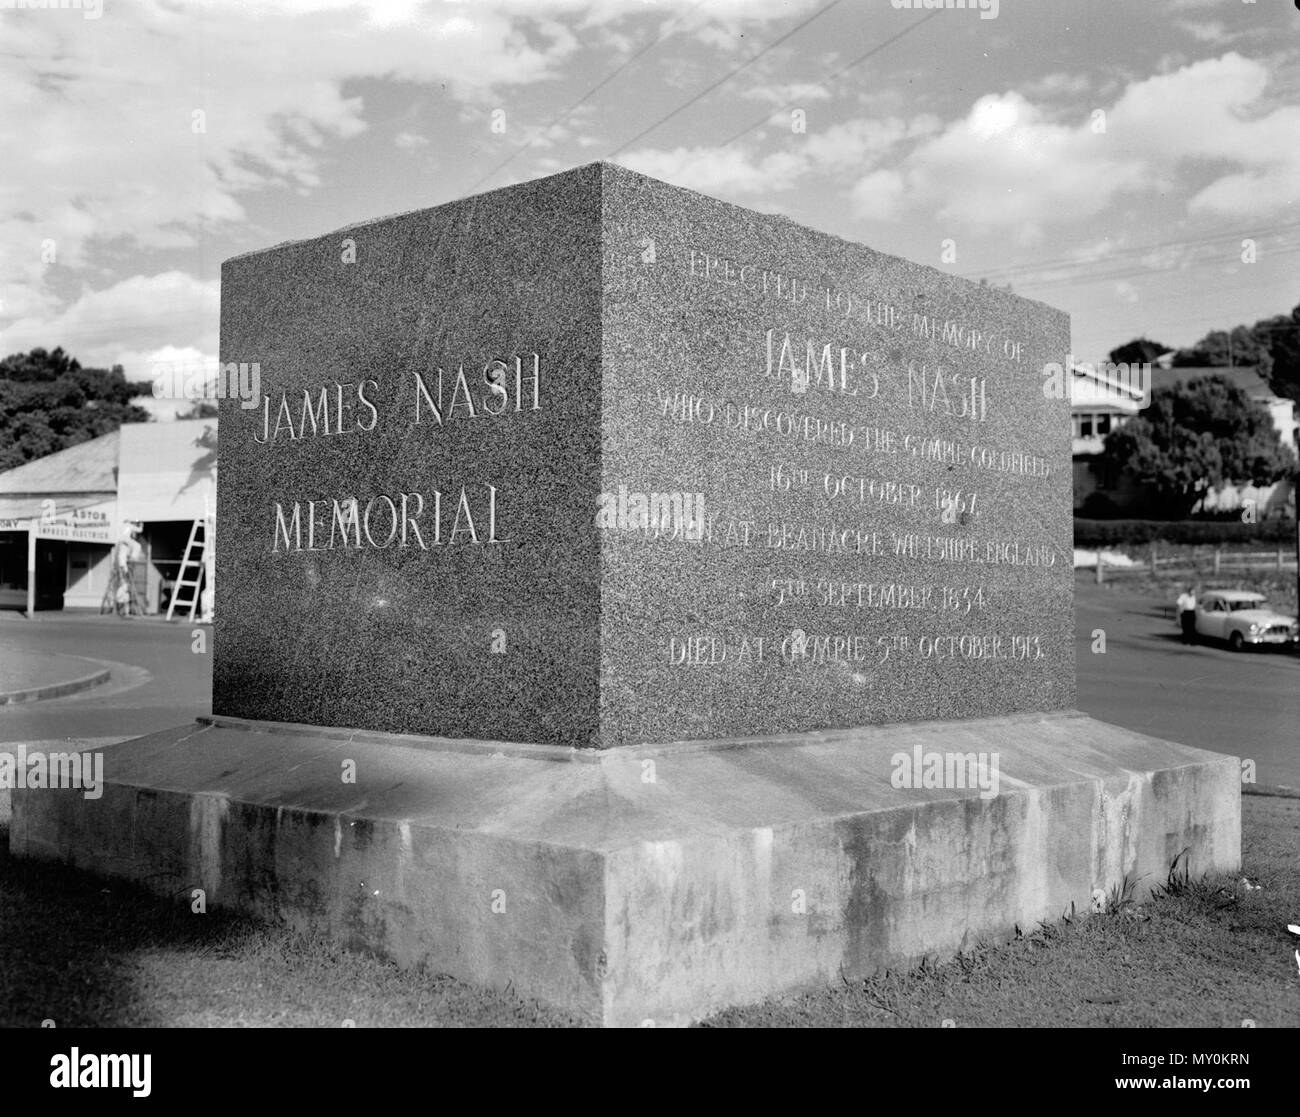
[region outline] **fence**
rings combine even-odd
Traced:
[[[1146,561],[1125,565],[1107,564],[1103,552],[1097,550],[1096,584],[1103,584],[1106,578],[1133,574],[1157,576],[1163,574],[1171,576],[1179,573],[1224,575],[1236,572],[1270,570],[1280,573],[1297,570],[1296,552],[1283,547],[1265,551],[1247,551],[1227,550],[1221,546],[1209,547],[1180,548],[1177,552],[1160,555],[1158,543],[1149,545]]]

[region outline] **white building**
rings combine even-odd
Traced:
[[[124,538],[131,539],[129,572],[135,595],[146,613],[165,610],[170,584],[174,583],[193,522],[215,513],[216,419],[126,424],[121,429],[0,473],[0,606],[28,609],[104,608],[110,586],[115,548]]]
[[[1098,461],[1107,433],[1141,412],[1146,400],[1134,387],[1134,378],[1110,375],[1104,365],[1091,372],[1077,372],[1072,381],[1072,408],[1075,509],[1086,513],[1091,502],[1103,501],[1119,511],[1142,512],[1150,495],[1124,475],[1101,475]],[[1150,369],[1150,390],[1191,382],[1204,377],[1219,376],[1236,386],[1268,411],[1283,443],[1296,452],[1299,424],[1293,400],[1277,396],[1254,367],[1172,367],[1172,353],[1160,356]],[[1265,487],[1226,485],[1210,492],[1195,510],[1238,509],[1253,501],[1260,519],[1292,514],[1295,497],[1293,483],[1287,479]]]

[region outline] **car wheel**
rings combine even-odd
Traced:
[[[1229,645],[1232,650],[1238,652],[1243,650],[1244,646],[1244,639],[1241,631],[1233,631],[1229,638]]]

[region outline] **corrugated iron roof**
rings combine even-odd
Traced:
[[[119,452],[119,432],[111,432],[0,473],[0,495],[19,496],[62,493],[91,493],[113,495],[117,490],[117,472]]]
[[[127,424],[113,432],[0,473],[0,519],[16,519],[39,515],[44,498],[59,497],[59,506],[78,507],[116,498],[122,517],[134,520],[194,520],[215,506],[216,419]]]

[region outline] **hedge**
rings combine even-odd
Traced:
[[[1235,543],[1294,544],[1296,536],[1295,521],[1276,519],[1250,525],[1239,521],[1204,521],[1094,520],[1074,518],[1074,542],[1076,546],[1089,547],[1148,544],[1154,541],[1182,544],[1207,545]]]

